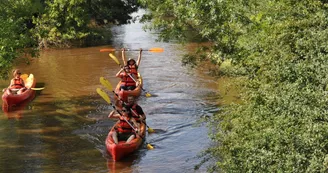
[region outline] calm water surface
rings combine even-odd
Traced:
[[[185,47],[174,43],[163,43],[155,42],[156,35],[142,30],[142,24],[137,23],[112,28],[115,37],[112,45],[108,46],[62,50],[51,50],[42,52],[40,57],[28,65],[20,64],[19,68],[26,73],[33,73],[37,80],[37,87],[45,87],[44,91],[38,91],[35,99],[31,102],[23,105],[23,109],[10,114],[0,113],[0,171],[5,173],[58,172],[80,173],[87,172],[123,172],[170,173],[193,172],[207,172],[204,165],[200,170],[194,171],[194,166],[202,160],[196,156],[211,143],[207,136],[207,128],[203,125],[197,125],[198,120],[205,115],[210,115],[217,110],[216,101],[217,84],[214,79],[196,70],[181,66],[181,56],[189,50]],[[157,132],[148,134],[146,140],[154,146],[155,150],[147,150],[145,146],[129,157],[119,162],[113,162],[105,147],[105,139],[109,130],[116,121],[107,118],[108,113],[113,109],[94,91],[98,87],[104,88],[99,82],[99,77],[106,77],[115,87],[118,81],[115,75],[119,69],[118,65],[108,57],[108,53],[100,53],[100,49],[109,47],[138,49],[143,48],[162,47],[165,51],[161,53],[153,53],[144,51],[141,63],[139,68],[144,80],[144,89],[151,93],[152,97],[146,98],[144,92],[138,101],[147,115],[147,124]],[[127,57],[137,58],[138,52],[127,52]],[[0,81],[1,89],[7,86],[10,81]],[[116,57],[121,58],[120,53],[116,52]],[[108,92],[112,99],[112,93]]]

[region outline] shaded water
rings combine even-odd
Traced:
[[[108,53],[102,53],[98,50],[106,46],[63,50],[52,50],[42,52],[40,57],[27,66],[23,64],[18,67],[24,72],[34,74],[37,80],[37,87],[45,87],[43,91],[38,91],[35,99],[26,105],[23,110],[12,114],[9,120],[7,115],[1,112],[0,117],[0,172],[141,172],[158,173],[205,172],[206,168],[194,171],[194,166],[202,160],[196,156],[210,144],[207,134],[207,129],[204,125],[196,126],[197,121],[204,115],[210,115],[217,110],[215,102],[217,100],[215,80],[197,71],[182,67],[180,62],[182,55],[188,51],[186,47],[173,43],[163,43],[155,42],[156,35],[142,30],[142,24],[136,23],[112,28],[115,37],[111,47],[119,48],[124,47],[133,49],[159,47],[165,48],[163,53],[151,53],[144,50],[139,70],[144,80],[144,88],[154,96],[147,98],[143,93],[138,102],[143,108],[147,116],[147,124],[157,132],[148,134],[146,140],[154,146],[155,150],[147,150],[145,146],[128,158],[116,163],[112,161],[110,155],[106,152],[105,139],[109,130],[116,121],[107,118],[108,113],[113,109],[94,91],[98,87],[104,88],[99,82],[99,77],[104,76],[115,86],[119,80],[114,76],[120,68],[109,58]],[[137,58],[138,52],[126,52],[127,57]],[[0,88],[6,87],[10,81],[0,81]],[[120,58],[120,53],[116,52],[116,56]],[[108,92],[112,99],[112,94]]]

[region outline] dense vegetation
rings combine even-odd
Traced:
[[[215,159],[215,163],[207,171],[241,172],[328,172],[328,41],[328,2],[324,0],[261,0],[227,0],[223,1],[203,0],[190,1],[186,0],[140,0],[149,8],[150,12],[144,19],[152,19],[153,23],[147,28],[161,30],[161,39],[166,40],[174,39],[186,42],[191,33],[211,42],[212,44],[195,55],[185,57],[184,63],[196,64],[203,61],[210,61],[218,66],[225,60],[231,61],[231,68],[221,69],[218,74],[234,76],[241,79],[238,84],[242,87],[241,93],[242,103],[229,105],[222,108],[220,112],[208,120],[211,130],[211,137],[216,145],[208,149],[203,156],[204,160]]]
[[[139,5],[136,0],[2,0],[0,6],[0,22],[1,26],[0,35],[0,78],[4,78],[8,77],[8,72],[12,68],[14,60],[19,57],[36,57],[39,48],[60,47],[69,47],[73,45],[84,46],[107,43],[105,37],[108,31],[105,31],[100,27],[106,24],[124,24],[129,23],[133,18],[129,15],[138,10]]]

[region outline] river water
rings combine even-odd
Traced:
[[[142,30],[142,23],[137,23],[126,25],[111,28],[114,35],[113,44],[107,46],[58,50],[51,50],[43,51],[38,59],[34,59],[29,65],[23,64],[17,66],[25,73],[33,73],[37,80],[37,87],[45,87],[43,91],[38,91],[34,100],[24,105],[22,109],[9,114],[0,111],[0,171],[5,173],[64,172],[72,173],[95,172],[135,172],[158,173],[206,172],[206,166],[202,166],[199,170],[194,170],[194,166],[202,161],[197,156],[211,144],[207,135],[208,129],[204,124],[197,123],[202,116],[209,116],[217,110],[217,81],[205,74],[206,70],[191,69],[181,66],[181,58],[192,46],[181,45],[174,43],[155,42],[156,35]],[[115,75],[119,69],[118,65],[108,57],[108,53],[98,51],[101,49],[110,47],[119,48],[123,47],[132,49],[160,47],[165,49],[163,53],[155,53],[144,51],[139,69],[144,81],[144,89],[153,95],[146,98],[144,92],[137,102],[142,106],[147,116],[147,123],[151,128],[155,129],[155,133],[147,134],[146,141],[154,146],[154,150],[147,150],[145,144],[136,152],[119,162],[113,162],[105,147],[105,139],[109,130],[116,120],[108,119],[107,115],[112,109],[95,91],[98,87],[105,89],[99,82],[99,77],[103,76],[116,86],[118,80]],[[137,59],[138,51],[128,51],[125,55]],[[0,81],[1,89],[9,85],[9,81]],[[120,59],[120,51],[114,54]],[[113,99],[112,93],[108,91],[109,96]]]

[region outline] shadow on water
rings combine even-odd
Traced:
[[[29,170],[45,172],[73,172],[79,170],[78,172],[83,172],[83,170],[92,170],[96,167],[101,168],[104,163],[104,158],[99,153],[105,153],[104,141],[108,130],[114,122],[106,118],[104,112],[109,112],[108,108],[106,104],[101,104],[102,100],[98,95],[74,97],[69,100],[57,100],[53,102],[39,102],[38,97],[49,97],[41,92],[37,96],[32,102],[25,104],[23,109],[19,111],[23,114],[18,121],[11,119],[4,121],[0,121],[1,130],[0,141],[0,161],[0,172],[30,172]],[[89,161],[91,164],[84,164]],[[97,126],[102,123],[102,126]]]

